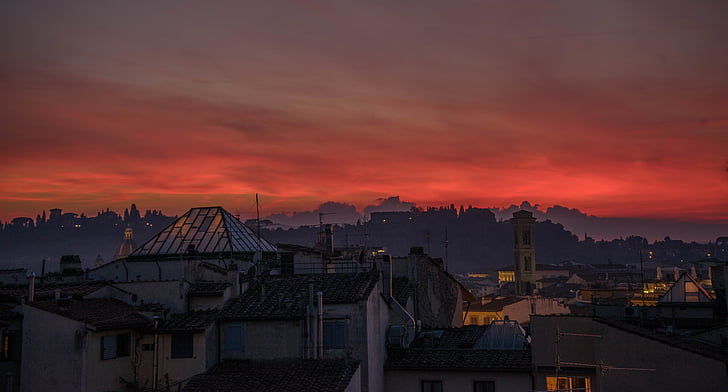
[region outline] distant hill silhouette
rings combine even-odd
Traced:
[[[377,204],[365,207],[366,216],[359,214],[353,205],[333,202],[322,203],[316,210],[267,216],[261,223],[261,235],[275,243],[287,243],[312,246],[316,243],[319,222],[336,224],[334,238],[336,248],[355,244],[384,247],[392,255],[405,255],[412,246],[420,246],[433,256],[445,258],[451,271],[462,272],[492,269],[512,264],[512,239],[509,219],[514,211],[521,209],[532,211],[537,219],[535,237],[537,263],[556,263],[567,261],[586,263],[637,262],[642,252],[652,251],[656,260],[673,261],[693,261],[711,257],[727,257],[718,252],[713,242],[719,236],[728,234],[726,224],[671,222],[623,218],[599,218],[558,205],[543,211],[527,202],[501,209],[447,206],[423,209],[394,197],[378,200]],[[98,254],[107,262],[112,260],[115,249],[122,240],[125,227],[133,228],[134,240],[140,245],[171,223],[176,217],[165,216],[159,211],[148,211],[142,216],[134,205],[121,215],[113,211],[101,211],[94,218],[54,209],[47,218],[45,212],[34,219],[19,218],[3,225],[0,231],[0,268],[26,267],[39,272],[42,259],[48,260],[47,271],[56,271],[61,255],[80,254],[84,267],[91,267]],[[680,238],[680,231],[688,231],[701,242],[685,242],[669,238]]]

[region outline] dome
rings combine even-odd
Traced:
[[[123,258],[127,256],[137,248],[137,244],[133,241],[133,229],[129,227],[125,229],[124,238],[122,242],[117,246],[114,256],[114,260]]]

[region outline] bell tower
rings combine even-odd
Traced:
[[[531,212],[523,210],[513,213],[513,217],[510,221],[512,225],[514,236],[514,267],[516,290],[516,295],[532,295],[533,291],[536,287],[536,265],[534,239],[534,226],[536,220]]]

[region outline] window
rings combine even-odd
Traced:
[[[590,379],[587,377],[558,377],[558,383],[556,377],[546,377],[547,385],[547,391],[556,391],[569,392],[573,391],[586,392],[591,392],[590,383]]]
[[[190,333],[188,334],[175,334],[171,335],[171,358],[193,358],[194,351],[193,346],[194,335]]]
[[[529,230],[527,230],[523,232],[523,244],[526,245],[530,245],[531,241],[531,234]]]
[[[290,275],[294,274],[294,254],[284,253],[280,255],[281,265],[281,275]]]
[[[473,384],[473,392],[494,392],[495,390],[495,382],[493,381],[474,381]]]
[[[17,335],[10,333],[3,333],[2,338],[0,349],[0,360],[11,360],[15,359],[15,353],[14,355],[17,339]]]
[[[478,323],[478,316],[471,316],[470,319],[470,324],[473,325],[477,325]]]
[[[128,332],[124,334],[112,335],[106,335],[101,338],[101,359],[111,359],[121,357],[128,357],[130,354],[131,336]]]
[[[421,381],[421,392],[442,392],[442,381],[438,380],[425,380]]]
[[[243,325],[239,323],[233,324],[226,324],[224,327],[224,351],[229,352],[240,352],[244,351]]]
[[[324,349],[341,349],[345,348],[345,320],[332,320],[323,322],[323,343]]]
[[[531,257],[529,256],[524,256],[524,271],[531,271]]]

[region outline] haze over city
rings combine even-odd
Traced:
[[[90,214],[107,207],[120,211],[131,202],[179,215],[194,206],[221,205],[232,211],[254,212],[254,193],[261,193],[266,215],[308,211],[329,200],[353,205],[359,210],[393,194],[422,207],[452,204],[502,208],[528,200],[545,208],[558,204],[600,217],[652,218],[728,223],[728,96],[727,5],[724,1],[496,2],[324,2],[178,2],[99,3],[92,1],[57,3],[25,1],[0,4],[0,135],[0,174],[4,190],[0,196],[0,220],[34,215],[49,207]]]

